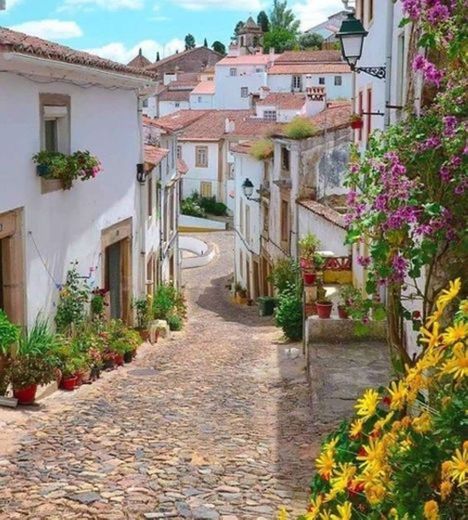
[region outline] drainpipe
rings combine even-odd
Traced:
[[[390,109],[386,107],[391,104],[391,91],[392,69],[392,52],[394,16],[394,4],[392,0],[387,0],[387,23],[386,46],[386,73],[385,86],[386,90],[385,97],[386,104],[385,108],[384,129],[387,129],[390,125]]]
[[[146,235],[146,218],[144,202],[144,191],[145,185],[139,183],[139,210],[138,243],[137,245],[140,252],[139,259],[139,266],[140,272],[138,277],[140,286],[138,293],[143,295],[146,291],[146,265],[145,267],[146,255],[145,241]],[[143,120],[143,98],[137,93],[138,106],[137,115],[140,141],[139,160],[140,164],[144,164],[144,143]]]

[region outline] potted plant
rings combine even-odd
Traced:
[[[246,289],[245,289],[239,282],[235,284],[235,297],[236,303],[241,304],[247,304],[248,298],[248,294]]]
[[[329,299],[325,297],[320,299],[316,302],[317,313],[320,319],[328,319],[331,317],[332,307],[333,309],[333,304],[330,299]]]
[[[361,115],[355,113],[350,116],[350,125],[352,129],[362,129],[363,127],[363,119]]]
[[[54,369],[47,360],[35,355],[27,356],[20,355],[15,357],[10,361],[7,372],[8,374],[8,379],[12,385],[14,397],[18,399],[18,403],[24,405],[32,404],[34,402],[38,386],[49,383],[55,379]]]
[[[338,314],[341,319],[349,319],[349,310],[353,303],[360,296],[360,292],[352,286],[348,285],[343,287],[340,291],[340,303],[338,306]]]
[[[314,269],[314,255],[316,251],[320,246],[320,242],[318,238],[313,233],[309,233],[298,241],[300,260],[300,266],[303,271],[312,270]]]
[[[151,312],[152,306],[150,298],[151,297],[145,296],[144,297],[133,299],[133,307],[136,311],[137,329],[142,341],[147,342],[149,339],[150,334],[148,329],[149,323],[151,320]]]
[[[0,309],[0,396],[5,394],[7,387],[7,383],[5,373],[10,355],[12,346],[18,341],[20,334],[20,328],[9,321],[8,317],[4,311]]]
[[[91,294],[90,306],[91,314],[93,319],[102,320],[104,316],[106,306],[108,305],[106,302],[106,296],[109,290],[105,289],[94,289]]]

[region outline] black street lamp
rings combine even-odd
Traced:
[[[254,190],[254,185],[247,177],[242,185],[242,189],[245,197],[250,201],[259,202],[261,198],[254,198],[252,197]]]
[[[138,163],[137,166],[137,181],[141,184],[145,184],[146,177],[146,173],[144,167],[144,163]]]
[[[386,66],[376,67],[357,67],[356,65],[362,55],[362,52],[364,40],[368,33],[364,28],[362,22],[358,19],[356,19],[354,13],[349,13],[346,19],[342,23],[340,30],[336,35],[340,42],[342,54],[344,59],[349,65],[352,71],[359,73],[363,72],[383,80],[386,76]]]

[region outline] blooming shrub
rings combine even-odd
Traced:
[[[303,117],[297,116],[291,122],[287,124],[284,130],[284,134],[291,139],[305,139],[311,137],[316,133],[316,129],[313,124],[309,119]]]
[[[349,187],[348,242],[355,245],[367,239],[370,243],[370,255],[357,260],[368,271],[367,293],[378,294],[380,286],[386,286],[389,297],[388,313],[390,343],[396,353],[407,363],[411,361],[406,352],[403,322],[410,321],[416,327],[432,312],[440,288],[462,272],[467,238],[465,226],[468,155],[466,119],[468,112],[466,100],[467,85],[466,72],[466,59],[460,46],[466,39],[466,25],[463,18],[464,1],[405,0],[403,4],[409,17],[403,22],[416,21],[421,31],[420,45],[428,51],[444,52],[445,67],[442,72],[422,53],[414,58],[413,69],[438,90],[430,107],[425,107],[420,117],[411,115],[382,134],[377,133],[371,138],[368,150],[361,159],[354,153],[347,181]],[[411,313],[416,300],[421,303],[420,315]]]
[[[325,440],[316,463],[317,473],[311,486],[312,494],[307,512],[299,520],[405,519],[452,520],[464,518],[468,478],[468,448],[466,411],[468,407],[468,360],[466,342],[468,334],[468,299],[460,303],[458,312],[450,324],[443,329],[438,319],[457,297],[461,289],[461,283],[458,278],[437,300],[435,312],[429,317],[421,331],[426,346],[423,354],[415,366],[407,367],[403,378],[392,382],[387,388],[368,389],[356,403],[356,414],[351,422],[345,422]],[[284,509],[278,517],[287,519]]]
[[[271,139],[264,138],[254,142],[250,150],[250,155],[254,158],[258,160],[264,160],[269,158],[273,156],[274,150],[274,145]]]

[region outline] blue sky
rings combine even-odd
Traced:
[[[0,11],[0,25],[8,27],[68,45],[75,48],[87,50],[108,58],[127,63],[141,46],[146,56],[153,61],[158,50],[163,57],[183,48],[183,39],[187,33],[192,33],[200,44],[207,38],[210,44],[217,39],[227,44],[237,20],[246,19],[251,13],[255,18],[260,8],[269,11],[272,2],[265,0],[6,0],[7,11]],[[289,4],[294,10],[305,29],[321,22],[329,15],[342,9],[342,0],[289,0]]]

